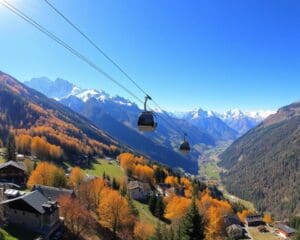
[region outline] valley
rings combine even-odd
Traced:
[[[293,135],[293,139],[284,141],[297,143],[298,105],[294,104],[279,110],[279,118],[274,114],[264,120],[260,117],[255,120],[239,111],[229,111],[224,115],[202,109],[179,115],[171,113],[173,122],[181,128],[189,129],[188,136],[192,149],[189,155],[182,155],[177,148],[181,141],[180,130],[162,122],[155,133],[140,133],[135,126],[137,116],[141,110],[135,103],[118,96],[112,97],[100,90],[83,90],[62,79],[53,82],[43,78],[43,84],[34,87],[48,95],[46,96],[24,85],[5,73],[0,74],[0,98],[1,102],[0,135],[2,143],[1,155],[3,168],[11,166],[24,170],[26,178],[20,184],[17,191],[21,198],[36,194],[35,188],[74,193],[76,198],[57,198],[61,205],[61,214],[68,219],[63,228],[67,233],[57,232],[69,236],[75,236],[73,221],[68,212],[95,226],[90,230],[82,228],[78,234],[84,239],[96,239],[107,240],[101,236],[122,237],[125,229],[138,239],[145,240],[152,235],[159,234],[172,235],[172,228],[179,230],[182,224],[181,219],[188,216],[190,207],[194,204],[201,210],[205,225],[203,232],[209,239],[222,239],[231,236],[230,230],[232,225],[226,216],[233,216],[238,219],[238,229],[244,228],[243,237],[249,237],[254,240],[267,239],[278,240],[277,227],[271,227],[270,223],[278,223],[286,218],[285,212],[278,212],[270,203],[270,208],[263,208],[259,201],[239,192],[241,188],[246,189],[247,185],[242,177],[231,180],[234,174],[243,172],[245,168],[236,168],[235,164],[248,164],[248,160],[243,159],[248,153],[252,157],[260,153],[258,148],[253,154],[251,147],[261,138],[270,139],[264,136],[279,128],[278,141],[282,140],[281,130]],[[120,212],[131,217],[127,220],[119,219],[123,227],[115,228],[112,222],[106,216],[112,213],[107,210],[114,207],[124,206]],[[256,227],[247,227],[247,217],[256,216],[269,228],[268,233],[263,233]],[[77,215],[67,206],[71,204],[82,210],[82,215]],[[244,148],[242,143],[249,135],[253,135]],[[143,229],[147,235],[146,239],[141,238]],[[3,234],[12,234],[8,228]],[[277,138],[273,137],[275,147]],[[238,183],[238,192],[234,187]],[[252,173],[251,165],[248,172]],[[286,124],[290,119],[292,124]],[[257,130],[261,136],[256,136]]]

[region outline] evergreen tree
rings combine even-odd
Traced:
[[[149,204],[149,209],[152,214],[154,215],[156,207],[156,202],[157,198],[155,193],[152,193],[150,196],[148,206]]]
[[[113,189],[115,190],[119,190],[119,186],[120,187],[115,178],[116,177],[113,177],[112,184],[111,184]]]
[[[167,176],[164,170],[160,167],[156,168],[154,171],[154,176],[157,184],[158,183],[164,183],[164,181]]]
[[[7,148],[5,158],[6,161],[11,161],[9,160],[16,161],[16,148],[15,139],[13,134],[9,134],[7,142],[7,146],[6,146]]]
[[[184,217],[181,223],[181,231],[182,235],[180,239],[185,240],[203,240],[204,238],[204,233],[203,222],[202,218],[199,213],[198,209],[196,205],[195,198],[193,198],[192,204],[189,209],[187,213]]]
[[[165,208],[162,197],[159,195],[156,199],[155,208],[154,215],[159,218],[162,219],[164,214],[164,210]]]

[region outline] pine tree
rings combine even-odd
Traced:
[[[181,239],[184,240],[203,240],[204,238],[204,233],[202,217],[201,216],[196,205],[195,198],[193,198],[192,204],[189,209],[187,213],[184,217],[181,223],[181,232],[182,234]]]
[[[115,190],[119,190],[119,186],[120,187],[115,178],[114,176],[111,184],[113,189]]]
[[[13,134],[9,134],[7,142],[7,149],[5,157],[6,161],[11,161],[9,160],[16,161],[16,148],[15,139]]]
[[[154,215],[155,210],[156,206],[156,197],[155,193],[153,193],[150,195],[149,204],[148,202],[150,212]]]
[[[156,199],[155,208],[154,215],[159,218],[161,219],[163,217],[164,213],[164,207],[165,209],[162,197],[159,195]]]

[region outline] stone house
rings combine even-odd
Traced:
[[[39,191],[35,191],[26,193],[22,193],[16,190],[7,189],[4,194],[8,198],[0,203],[0,204],[4,206],[4,211],[5,217],[8,223],[13,224],[19,225],[27,229],[40,234],[43,234],[45,240],[53,232],[60,227],[62,223],[59,217],[59,207],[56,201],[50,201],[43,195]]]
[[[151,191],[151,188],[149,184],[148,183],[144,183],[139,181],[130,181],[127,186],[127,190],[129,197],[135,200],[146,200],[148,197]]]

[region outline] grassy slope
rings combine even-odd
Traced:
[[[159,220],[151,214],[151,213],[149,209],[148,205],[138,202],[139,201],[134,201],[134,205],[138,211],[139,213],[139,219],[143,222],[151,224],[156,225]]]
[[[1,228],[0,231],[3,235],[4,236],[4,240],[27,240],[34,239],[38,236],[36,234],[32,233],[31,232],[17,226],[8,226],[4,228]]]
[[[112,177],[119,178],[125,176],[123,171],[115,161],[109,161],[104,159],[100,159],[96,161],[98,162],[93,163],[91,169],[86,169],[85,172],[90,175],[97,176],[102,176],[104,172],[112,178]]]

